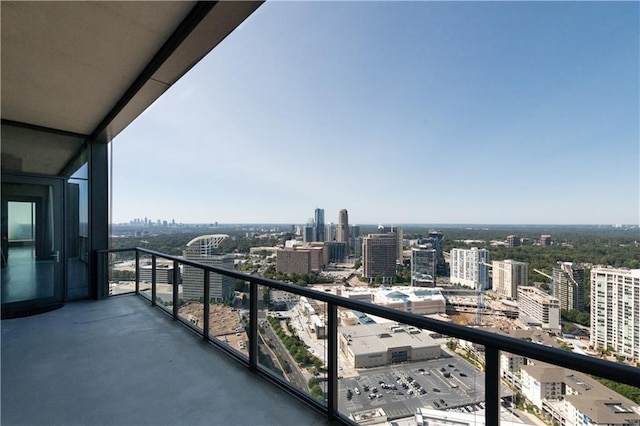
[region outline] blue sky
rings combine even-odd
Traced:
[[[336,222],[339,209],[347,208],[352,223],[638,224],[640,213],[640,171],[639,3],[550,2],[267,2],[113,141],[113,223],[126,222],[139,216],[180,222],[261,223],[305,223],[316,207],[325,208],[325,220]]]

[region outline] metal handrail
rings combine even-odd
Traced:
[[[257,285],[262,285],[327,303],[329,308],[327,312],[334,312],[333,307],[346,308],[382,317],[422,329],[433,331],[441,334],[479,344],[485,347],[487,386],[486,385],[487,400],[490,392],[499,393],[499,350],[515,354],[633,386],[637,386],[640,381],[640,369],[622,364],[594,358],[501,335],[482,330],[445,322],[364,302],[353,300],[303,287],[219,267],[204,264],[144,248],[135,248],[100,250],[99,254],[126,252],[144,253],[149,255],[177,262],[207,271],[247,281],[252,284],[253,289]],[[489,404],[487,404],[487,421],[497,419],[497,406],[491,414]],[[335,394],[335,385],[331,379],[331,368],[329,368],[329,387],[334,386],[328,395]],[[330,396],[329,408],[334,409],[334,402]],[[330,321],[333,326],[337,328],[335,321]],[[329,416],[340,414],[330,412]],[[329,360],[331,365],[336,360]],[[494,396],[498,402],[499,396]]]

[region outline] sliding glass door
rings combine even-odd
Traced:
[[[1,212],[2,264],[1,294],[2,300],[2,317],[21,316],[57,307],[62,304],[64,297],[64,258],[63,201],[64,179],[3,175],[2,180]]]

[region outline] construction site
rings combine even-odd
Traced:
[[[209,334],[210,336],[228,344],[234,349],[248,356],[248,339],[240,312],[237,309],[217,304],[209,304],[210,316]],[[179,310],[179,315],[198,327],[203,328],[204,306],[202,303],[192,302],[181,306]]]

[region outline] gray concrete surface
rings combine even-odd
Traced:
[[[58,310],[35,316],[2,321],[1,360],[1,425],[327,425],[325,418],[269,382],[252,373],[245,367],[200,340],[197,336],[155,308],[150,307],[146,300],[135,296],[120,296],[101,301],[84,301],[70,303]]]

